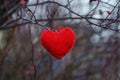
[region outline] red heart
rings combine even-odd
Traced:
[[[41,35],[40,39],[41,43],[46,50],[51,54],[58,59],[60,59],[66,55],[71,49],[74,45],[75,41],[75,34],[71,28],[67,27],[68,28],[63,28],[59,26],[57,27],[57,31],[48,30],[44,30]]]

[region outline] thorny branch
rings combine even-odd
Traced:
[[[21,9],[28,9],[28,13],[29,12],[33,15],[34,19],[31,20],[18,15],[19,17],[16,19],[8,22],[0,27],[0,29],[7,29],[17,25],[22,25],[26,24],[31,23],[38,25],[44,28],[44,29],[48,29],[50,27],[40,24],[40,22],[46,21],[50,22],[48,21],[52,19],[54,21],[63,20],[70,20],[68,19],[73,20],[77,20],[75,19],[82,20],[86,20],[90,25],[94,25],[101,28],[105,29],[109,29],[115,31],[120,31],[119,29],[111,28],[110,29],[110,25],[114,23],[115,24],[120,23],[119,14],[120,16],[119,10],[120,9],[119,6],[120,1],[118,0],[115,6],[112,5],[107,3],[108,2],[104,2],[100,0],[99,0],[96,2],[96,6],[87,14],[85,15],[81,15],[73,10],[72,9],[70,3],[74,1],[72,0],[68,0],[68,3],[65,5],[62,4],[56,1],[47,1],[39,3],[38,1],[34,4],[30,4],[23,7],[25,8],[20,7],[19,12],[22,12]],[[30,10],[29,7],[40,6],[46,5],[47,4],[54,4],[60,6],[58,7],[62,7],[64,8],[70,12],[70,14],[73,14],[79,17],[70,17],[72,16],[68,17],[54,18],[54,16],[49,18],[51,18],[51,19],[45,18],[47,19],[38,19],[34,18],[37,17],[33,14],[36,14]],[[97,7],[98,8],[101,2],[101,4],[103,3],[113,7],[112,11],[111,9],[111,14],[109,14],[104,18],[94,18],[93,16],[95,11],[97,11]],[[114,11],[115,13],[115,9],[119,9],[117,10],[117,15],[116,13],[117,18],[116,19],[114,18],[108,17],[111,16]],[[21,20],[21,19],[25,21],[25,22],[13,24],[11,23],[16,22],[20,20]],[[97,23],[90,20],[95,20],[99,22],[100,23]],[[107,24],[104,23],[108,22],[107,23]]]
[[[30,35],[31,42],[32,48],[32,57],[31,55],[32,64],[34,68],[34,75],[33,80],[37,80],[37,70],[34,60],[34,47],[32,41],[31,28],[30,24],[28,28]],[[31,19],[34,18],[35,20],[35,22],[37,22],[36,17],[32,14]],[[34,12],[33,13],[35,13],[37,7],[36,5]],[[28,8],[27,7],[28,11],[30,11],[32,13],[32,11]],[[37,1],[38,3],[38,0]]]

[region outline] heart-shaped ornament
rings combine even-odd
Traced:
[[[44,30],[41,35],[40,37],[40,41],[44,48],[52,55],[56,58],[58,59],[62,59],[71,49],[74,45],[75,41],[75,35],[74,31],[70,28],[68,27],[64,28],[60,26],[58,26],[56,30],[58,31],[46,30]]]

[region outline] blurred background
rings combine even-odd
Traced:
[[[0,3],[0,80],[120,80],[120,29],[120,0],[1,0]],[[76,41],[75,45],[71,51],[62,59],[58,60],[48,53],[42,46],[39,39],[41,34],[43,30],[48,29],[55,29],[60,25],[66,27],[71,27],[76,34]]]

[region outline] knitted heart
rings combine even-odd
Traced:
[[[41,35],[40,38],[41,43],[46,50],[52,55],[58,59],[60,59],[66,55],[71,49],[74,45],[75,41],[75,34],[71,28],[67,27],[68,28],[63,28],[59,26],[57,27],[57,31],[48,30],[44,30]]]

